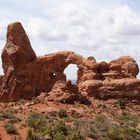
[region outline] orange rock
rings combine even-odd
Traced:
[[[136,77],[139,72],[139,68],[135,60],[129,56],[121,57],[108,63],[104,61],[100,63],[96,62],[95,58],[91,56],[87,58],[73,52],[69,51],[65,51],[44,55],[46,56],[37,57],[31,46],[30,42],[20,22],[16,22],[9,25],[8,27],[6,43],[2,53],[2,64],[4,72],[4,76],[0,76],[0,101],[14,101],[19,100],[22,98],[26,99],[30,99],[41,94],[41,93],[48,92],[54,95],[49,97],[57,98],[60,100],[73,100],[81,99],[82,95],[87,95],[105,99],[112,98],[116,98],[125,97],[133,99],[140,99],[140,80],[136,79]],[[72,85],[71,81],[66,81],[66,76],[64,73],[65,68],[70,64],[76,64],[78,69],[77,74],[77,85]]]

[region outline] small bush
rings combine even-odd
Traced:
[[[32,132],[32,130],[30,130],[27,132],[27,136],[26,140],[43,140],[42,136],[38,134]]]
[[[62,133],[64,132],[58,132],[54,135],[53,139],[56,140],[65,140],[66,138],[66,136]]]
[[[21,119],[16,117],[14,118],[10,118],[12,119],[8,120],[8,123],[16,123],[21,121]]]
[[[138,118],[128,113],[123,112],[122,115],[121,114],[118,118],[119,123],[125,125],[125,126],[129,126],[136,127],[138,123]]]
[[[83,140],[83,136],[81,135],[80,131],[73,129],[69,126],[66,125],[64,121],[57,120],[57,122],[56,120],[48,130],[47,133],[51,138],[51,139],[56,140],[67,140],[65,139],[70,140]]]
[[[85,136],[90,138],[97,139],[99,136],[98,132],[99,133],[94,124],[89,124],[85,130],[84,131],[85,135],[84,133]]]
[[[103,137],[108,139],[109,140],[123,140],[123,137],[121,133],[121,131],[118,127],[118,129],[111,129],[111,130],[106,132],[106,133],[103,134]]]
[[[13,124],[9,123],[8,122],[5,126],[5,128],[8,134],[17,134],[17,130]]]
[[[124,128],[123,130],[123,134],[126,140],[140,140],[140,131],[139,131],[134,128]]]
[[[126,107],[126,100],[124,99],[119,99],[118,103],[120,108],[121,109],[125,109]]]
[[[55,133],[60,132],[61,132],[65,135],[67,135],[67,126],[66,126],[64,121],[56,121],[54,125],[53,130]]]
[[[61,118],[64,118],[68,116],[66,110],[62,109],[61,108],[58,112],[58,116]]]
[[[108,140],[140,140],[140,132],[137,130],[133,128],[114,128],[116,129],[111,129],[111,130],[106,132],[106,133],[103,134],[103,138],[106,138]]]
[[[46,114],[51,117],[56,117],[57,115],[57,111],[51,111]]]
[[[47,122],[46,116],[40,113],[33,112],[31,113],[30,113],[27,119],[27,123],[29,127],[33,128],[34,130],[38,132],[42,131],[42,128],[43,130],[45,126],[46,128]]]
[[[56,135],[59,135],[59,137],[64,137],[62,135],[66,136],[68,133],[68,128],[63,121],[55,121],[52,125],[52,126],[48,128],[47,133],[53,140],[55,136],[56,138]]]
[[[69,140],[83,140],[84,139],[81,133],[79,132],[81,131],[76,130],[78,131],[74,131],[69,134],[68,139]]]
[[[81,132],[79,133],[81,133],[83,137],[87,137],[91,138],[96,139],[99,137],[98,128],[96,128],[95,123],[95,121],[93,120],[87,120],[79,119],[75,119],[74,126],[75,124],[75,129],[79,131]]]
[[[9,112],[2,112],[0,113],[1,115],[0,116],[3,118],[7,119],[11,119],[16,118],[13,113],[8,111]]]
[[[74,119],[74,124],[78,130],[79,129],[80,129],[85,126],[86,128],[86,125],[87,121],[80,119],[76,119],[78,118]]]
[[[113,127],[111,123],[105,116],[101,115],[97,115],[95,119],[95,120],[94,124],[95,122],[95,127],[101,131],[106,131],[111,127]]]

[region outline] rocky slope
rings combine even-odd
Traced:
[[[72,104],[48,101],[47,98],[48,95],[42,95],[44,98],[38,97],[28,101],[23,99],[17,102],[0,103],[0,140],[140,140],[140,102],[136,101],[122,100],[110,99],[106,101],[100,100],[95,99],[91,97],[90,99],[91,105],[86,105],[81,103],[77,101]]]

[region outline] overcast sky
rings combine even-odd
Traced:
[[[5,43],[5,37],[7,25],[11,22],[20,21],[23,25],[25,29],[28,34],[33,48],[38,55],[44,55],[48,53],[53,52],[64,50],[74,51],[84,56],[93,56],[99,61],[103,60],[108,61],[116,58],[123,55],[129,55],[136,59],[136,60],[140,66],[140,52],[139,54],[140,46],[140,0],[0,0],[0,52],[3,48]],[[76,71],[74,67],[70,67],[72,68],[67,72],[69,78],[73,78]],[[2,73],[2,69],[0,66],[0,73]]]

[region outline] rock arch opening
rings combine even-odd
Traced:
[[[78,68],[76,64],[70,64],[65,68],[64,73],[66,75],[66,79],[67,81],[70,80],[73,85],[76,85],[77,79],[77,74]]]

